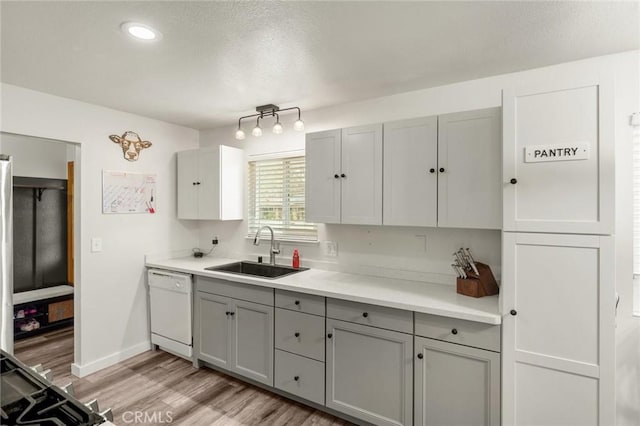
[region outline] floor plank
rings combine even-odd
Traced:
[[[306,406],[207,368],[195,369],[190,362],[161,351],[149,351],[80,379],[71,375],[70,366],[73,361],[73,328],[66,328],[15,342],[15,353],[18,359],[29,365],[41,363],[45,369],[51,368],[54,375],[54,383],[61,386],[73,381],[76,395],[82,402],[97,398],[101,408],[112,407],[115,424],[153,425],[167,423],[178,425],[222,425],[226,426],[281,425],[310,425],[329,426],[350,425],[346,421]],[[139,417],[137,422],[131,422],[137,412]]]

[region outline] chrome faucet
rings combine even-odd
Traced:
[[[269,230],[271,234],[270,257],[270,264],[275,266],[275,255],[280,253],[279,242],[275,242],[274,233],[273,229],[269,226],[263,226],[258,229],[255,235],[253,244],[258,246],[260,242],[260,235],[261,231],[265,228]]]

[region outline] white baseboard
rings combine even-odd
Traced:
[[[71,373],[75,376],[81,378],[98,371],[111,366],[127,359],[151,349],[151,342],[147,340],[118,352],[112,354],[107,356],[90,362],[83,365],[79,365],[74,362],[71,366]]]

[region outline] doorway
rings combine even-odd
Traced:
[[[79,198],[76,193],[78,187],[80,152],[80,144],[62,141],[1,132],[0,137],[0,153],[12,155],[13,181],[13,211],[14,219],[13,240],[14,290],[13,294],[14,350],[16,357],[28,365],[42,364],[43,369],[51,369],[56,382],[71,378],[71,366],[78,357],[78,346],[80,319],[76,313],[80,313],[76,249],[79,236]]]

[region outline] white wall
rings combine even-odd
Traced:
[[[19,135],[7,134],[2,134],[0,137],[0,151],[4,154],[13,155],[13,161],[12,167],[14,176],[59,179],[67,179],[67,144],[53,141]]]
[[[640,52],[635,51],[465,82],[340,105],[318,110],[302,112],[308,132],[482,108],[501,106],[501,89],[520,82],[546,82],[556,78],[578,75],[600,69],[611,69],[615,72],[616,187],[616,288],[621,297],[616,334],[617,366],[617,409],[619,425],[635,425],[640,415],[640,320],[633,317],[632,250],[631,238],[632,230],[631,129],[628,116],[640,110],[638,81],[640,77],[638,63]],[[444,271],[444,259],[453,247],[463,244],[470,246],[481,260],[486,260],[495,268],[500,262],[500,238],[490,231],[469,231],[420,228],[393,228],[333,225],[320,228],[320,238],[338,241],[340,250],[336,263],[378,265],[390,268]],[[202,131],[200,135],[201,146],[208,146],[220,143],[244,148],[249,155],[274,151],[285,151],[304,148],[304,135],[290,130],[290,125],[295,118],[285,114],[281,118],[287,132],[279,136],[272,135],[266,126],[263,138],[254,138],[250,134],[251,123],[245,130],[248,139],[241,142],[233,139],[235,126]],[[213,234],[221,236],[221,250],[240,251],[246,253],[266,253],[266,247],[255,249],[243,237],[247,229],[244,222],[227,223],[202,222],[200,244],[205,247]],[[316,246],[302,247],[301,255],[326,260]],[[427,235],[427,250],[420,249],[416,234]],[[291,249],[285,251],[285,255],[290,255]]]
[[[191,129],[101,107],[8,85],[2,84],[1,100],[2,104],[0,131],[80,143],[80,156],[76,171],[80,176],[76,193],[79,199],[80,234],[76,240],[76,316],[80,318],[76,332],[81,339],[76,351],[74,371],[85,374],[149,348],[149,332],[144,260],[144,254],[194,247],[197,241],[197,223],[176,220],[175,151],[198,147],[198,132]],[[157,173],[157,214],[103,215],[101,211],[101,173],[102,169]],[[130,129],[153,143],[152,147],[143,151],[138,162],[129,162],[123,159],[121,149],[107,137],[111,134],[120,134]],[[90,253],[90,241],[91,237],[102,237],[104,252]]]

